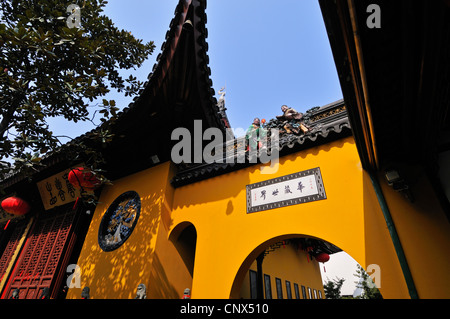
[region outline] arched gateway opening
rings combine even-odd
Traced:
[[[334,245],[321,239],[308,236],[291,234],[273,238],[263,243],[254,249],[243,262],[235,278],[229,298],[260,299],[325,299],[320,268],[320,264],[329,260],[331,254],[343,251]]]

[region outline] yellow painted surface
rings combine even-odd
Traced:
[[[399,299],[410,298],[400,265],[381,209],[369,176],[367,172],[363,172],[364,203],[364,216],[365,222],[364,226],[365,236],[366,264],[362,265],[366,270],[369,265],[379,266],[381,283],[377,283],[383,298],[388,299],[392,298]]]
[[[351,137],[282,157],[278,172],[274,174],[261,174],[258,165],[189,185],[177,189],[174,195],[172,222],[174,226],[184,221],[189,221],[196,227],[198,236],[192,292],[192,298],[237,298],[247,270],[261,251],[280,239],[302,236],[318,237],[334,244],[347,252],[362,265],[365,266],[364,225],[363,174],[353,139]],[[323,200],[268,210],[250,214],[246,214],[246,185],[310,169],[316,167],[320,167],[327,198]]]
[[[450,298],[450,259],[447,255],[450,251],[450,224],[439,204],[429,181],[424,171],[417,167],[408,167],[405,172],[414,182],[411,187],[415,200],[412,204],[403,195],[395,191],[385,183],[381,183],[383,192],[394,222],[407,259],[418,294],[420,299],[435,298]],[[384,177],[380,174],[379,178],[381,182]]]
[[[167,240],[167,231],[165,227],[161,226],[158,231],[158,235],[153,259],[152,268],[148,288],[147,298],[152,299],[181,299],[185,288],[190,288],[192,285],[192,277],[182,260],[177,250],[171,242]]]
[[[68,180],[68,175],[72,169],[70,168],[36,183],[38,189],[41,196],[41,199],[45,209],[48,210],[58,206],[64,205],[71,202],[75,201],[80,196],[80,190],[74,187]],[[81,164],[76,166],[83,166]]]
[[[259,254],[276,242],[295,237],[310,237],[322,239],[339,247],[350,255],[364,268],[376,264],[380,270],[381,286],[380,290],[384,298],[409,298],[402,272],[380,206],[367,173],[362,170],[353,138],[349,137],[282,157],[277,173],[262,174],[260,164],[174,189],[169,182],[174,173],[171,164],[165,163],[119,180],[103,190],[78,261],[81,271],[81,289],[69,289],[68,298],[79,298],[83,286],[90,286],[92,298],[134,298],[138,283],[147,284],[147,298],[181,298],[184,288],[191,288],[191,298],[239,298],[248,278],[248,271]],[[448,224],[436,203],[424,204],[426,198],[432,197],[429,185],[419,191],[418,203],[409,205],[403,197],[381,182],[386,197],[421,297],[449,297],[448,289],[449,279],[447,271],[450,265],[445,253],[450,250]],[[246,185],[310,169],[320,167],[327,199],[247,214],[246,209]],[[117,196],[131,189],[141,195],[142,207],[138,223],[129,239],[115,251],[103,252],[98,245],[97,236],[102,216]],[[174,244],[181,232],[188,224],[196,230],[195,257],[192,276],[192,262],[186,262],[186,249]],[[282,261],[273,259],[271,272],[276,273],[282,268]],[[285,270],[279,278],[289,277],[290,270]],[[274,274],[272,290],[276,297]],[[426,186],[426,180],[422,177],[421,184]],[[294,296],[294,284],[295,277],[291,283]]]
[[[288,299],[286,281],[290,281],[290,286],[292,299],[296,299],[294,284],[298,284],[299,294],[299,298],[303,300],[302,285],[308,294],[308,288],[312,288],[312,295],[313,299],[319,299],[319,291],[321,291],[322,299],[325,298],[320,270],[321,265],[315,260],[307,257],[306,252],[290,244],[287,244],[269,253],[264,258],[262,266],[262,271],[264,275],[269,275],[271,284],[272,299],[278,299],[277,294],[276,277],[281,280],[282,293],[283,299]],[[247,272],[242,284],[240,293],[240,297],[247,299],[251,298],[250,291],[250,282],[249,273]],[[256,261],[251,264],[250,270],[257,271]],[[264,280],[264,296],[266,290]],[[316,292],[316,298],[314,298],[314,289]],[[308,295],[306,299],[310,299]]]

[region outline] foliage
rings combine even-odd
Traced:
[[[357,287],[362,289],[363,291],[361,295],[354,298],[357,299],[383,299],[381,294],[378,289],[373,283],[370,277],[369,276],[362,267],[358,264],[357,267],[356,274],[353,275],[358,278],[360,279],[354,283],[358,284],[357,285]]]
[[[329,280],[325,283],[324,288],[325,295],[327,299],[341,299],[341,290],[342,286],[346,279],[342,278],[336,278],[337,279]]]
[[[154,50],[153,42],[144,43],[125,30],[119,30],[108,17],[101,14],[108,1],[100,0],[90,0],[65,2],[58,0],[1,0],[0,5],[0,180],[12,169],[33,172],[45,154],[61,146],[60,136],[55,136],[48,126],[47,119],[54,117],[62,117],[69,121],[92,121],[92,114],[100,114],[101,128],[92,135],[104,144],[111,140],[112,136],[109,125],[114,122],[118,111],[115,101],[104,99],[98,104],[99,98],[104,97],[111,88],[130,96],[138,93],[143,85],[132,76],[124,80],[118,70],[139,67]],[[67,7],[71,2],[81,7],[79,27],[69,27],[68,18],[74,11],[67,12]],[[81,151],[88,153],[88,157],[96,152],[86,146],[79,146]],[[93,156],[93,166],[100,160],[98,156]]]

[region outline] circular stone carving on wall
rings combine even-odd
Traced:
[[[140,196],[134,191],[127,191],[116,198],[107,210],[102,219],[98,233],[98,241],[102,250],[107,251],[112,251],[118,248],[129,238],[138,220],[140,214],[141,204]]]

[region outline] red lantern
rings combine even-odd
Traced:
[[[319,262],[325,263],[325,262],[329,261],[330,257],[329,254],[325,253],[319,253],[319,254],[315,256],[315,259]]]
[[[16,197],[8,197],[2,201],[1,205],[3,209],[4,210],[8,213],[15,215],[24,215],[29,212],[31,208],[29,204],[24,200],[20,198]]]
[[[76,188],[78,189],[83,188],[88,190],[92,190],[96,188],[96,187],[100,185],[100,181],[99,180],[89,169],[82,167],[78,167],[73,169],[69,172],[68,178],[69,182]]]

